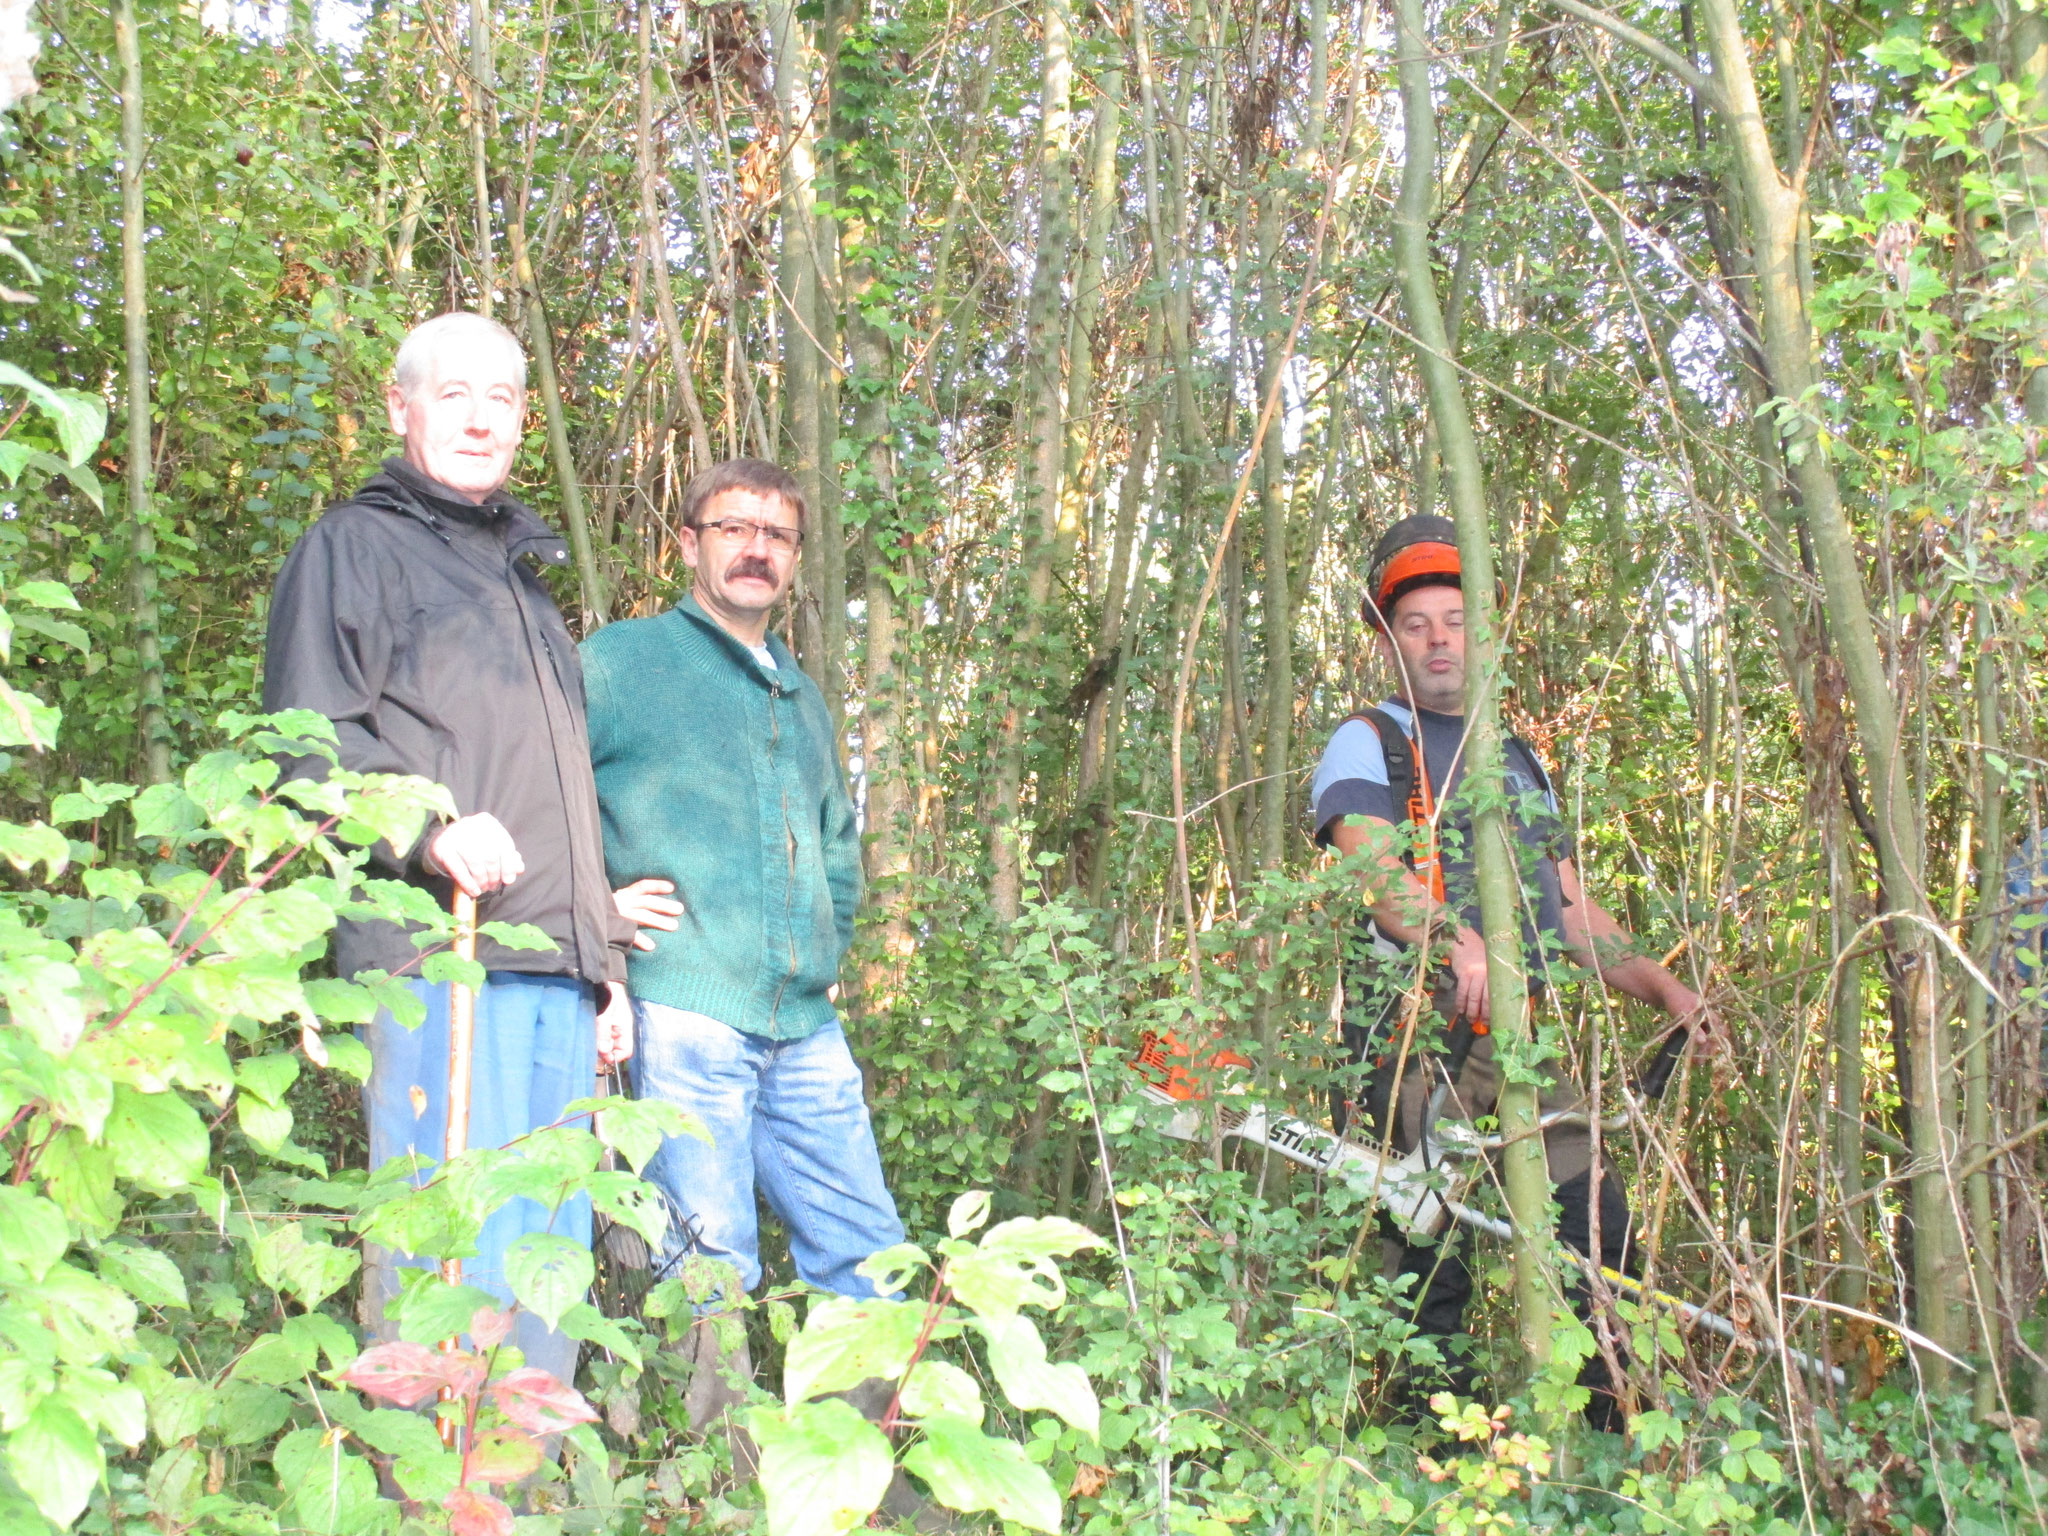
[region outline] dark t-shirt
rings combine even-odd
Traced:
[[[1539,983],[1544,973],[1543,954],[1560,943],[1562,898],[1556,862],[1572,853],[1554,790],[1543,767],[1526,745],[1511,737],[1506,746],[1506,788],[1519,843],[1522,886],[1525,895],[1524,942],[1532,983]],[[1439,806],[1439,844],[1447,902],[1474,928],[1480,923],[1471,850],[1471,806],[1463,794],[1465,718],[1410,708],[1400,699],[1389,699],[1378,707],[1406,730],[1419,718],[1428,777]],[[1380,736],[1371,722],[1355,718],[1338,727],[1324,753],[1311,786],[1316,842],[1329,847],[1335,828],[1349,815],[1364,815],[1401,827],[1409,817],[1407,804],[1396,804]]]

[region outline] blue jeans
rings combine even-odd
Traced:
[[[577,978],[491,971],[477,996],[468,1147],[493,1149],[560,1119],[563,1106],[592,1093],[597,1069],[593,988]],[[413,980],[406,985],[427,1004],[427,1019],[413,1031],[382,1010],[362,1032],[374,1065],[363,1094],[372,1168],[416,1153],[423,1165],[417,1182],[424,1183],[443,1154],[447,1110],[449,985]],[[504,1255],[512,1242],[525,1233],[551,1231],[588,1247],[593,1223],[588,1196],[578,1194],[554,1211],[528,1198],[511,1199],[485,1219],[474,1257],[463,1260],[463,1280],[509,1301],[511,1293],[503,1278]],[[364,1265],[364,1321],[382,1337],[396,1337],[395,1323],[383,1319],[384,1304],[398,1293],[398,1268],[433,1267],[433,1261],[369,1246]],[[573,1377],[578,1345],[522,1311],[513,1337],[529,1362],[567,1381]],[[425,1093],[424,1108],[416,1115],[411,1100],[415,1085]]]
[[[658,1268],[670,1275],[688,1251],[733,1265],[748,1292],[759,1284],[757,1190],[786,1227],[799,1276],[810,1285],[845,1296],[873,1297],[876,1289],[854,1271],[870,1254],[903,1241],[904,1229],[883,1178],[857,1066],[836,1023],[800,1040],[776,1041],[746,1034],[700,1014],[642,1001],[636,1003],[638,1033],[631,1067],[636,1097],[672,1102],[699,1118],[713,1139],[709,1145],[693,1137],[669,1137],[643,1173],[666,1193],[675,1209]]]

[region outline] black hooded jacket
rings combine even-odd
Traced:
[[[480,506],[462,499],[394,457],[350,499],[331,507],[292,549],[278,578],[269,619],[264,688],[264,709],[307,708],[336,723],[341,765],[354,771],[423,775],[449,788],[461,815],[490,812],[507,828],[526,865],[521,878],[479,902],[480,919],[537,925],[556,942],[557,951],[517,951],[480,937],[477,958],[490,970],[621,980],[633,924],[616,916],[608,888],[586,732],[583,682],[575,644],[548,591],[526,559],[559,566],[569,559],[564,542],[527,507],[501,492]],[[344,922],[337,931],[334,954],[341,976],[372,967],[415,974],[420,951],[397,924]],[[422,886],[447,906],[453,884],[426,866],[424,835],[412,849],[375,848],[371,873]],[[287,770],[318,773],[318,759]]]

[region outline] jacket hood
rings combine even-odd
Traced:
[[[530,555],[545,565],[566,566],[570,560],[566,541],[533,510],[501,489],[483,503],[474,503],[425,475],[401,456],[384,459],[379,472],[361,487],[352,500],[395,514],[414,517],[445,537],[445,525],[451,523],[479,527],[502,527],[506,547],[516,555]]]

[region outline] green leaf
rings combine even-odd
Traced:
[[[149,786],[136,796],[133,809],[134,829],[137,835],[175,840],[204,824],[205,816],[199,805],[176,784],[164,783]]]
[[[205,1172],[210,1146],[206,1125],[194,1109],[174,1092],[146,1094],[122,1085],[116,1087],[114,1105],[104,1128],[104,1140],[114,1155],[116,1174],[154,1193],[168,1193],[186,1187],[192,1179]]]
[[[252,1255],[258,1277],[274,1290],[292,1295],[309,1311],[347,1284],[361,1264],[359,1254],[324,1241],[309,1241],[306,1223],[289,1222],[266,1233],[253,1244]]]
[[[594,1263],[589,1249],[555,1233],[529,1233],[515,1240],[505,1255],[505,1278],[519,1301],[553,1328],[570,1308],[583,1300],[594,1277]]]
[[[644,1364],[644,1357],[638,1341],[620,1322],[606,1316],[594,1306],[584,1302],[571,1307],[563,1316],[558,1326],[561,1332],[574,1339],[599,1345],[638,1368]]]
[[[497,1308],[499,1298],[474,1286],[453,1285],[429,1271],[426,1278],[408,1285],[400,1299],[398,1311],[399,1336],[403,1341],[435,1346],[466,1333],[478,1308]]]
[[[83,465],[104,437],[107,419],[106,404],[100,396],[81,391],[54,387],[40,381],[13,363],[0,362],[0,387],[20,388],[52,420],[68,461],[72,465]],[[29,585],[56,585],[52,583],[32,583]]]
[[[287,1107],[270,1104],[251,1096],[242,1096],[237,1100],[236,1109],[238,1123],[250,1142],[263,1152],[275,1156],[282,1152],[290,1138],[295,1121],[294,1113]]]
[[[756,1408],[748,1414],[748,1426],[760,1448],[760,1479],[766,1498],[769,1536],[834,1536],[864,1523],[879,1505],[893,1474],[893,1457],[886,1437],[844,1400],[832,1399],[820,1402],[802,1402],[786,1409]]]
[[[74,965],[39,954],[17,954],[0,961],[0,997],[4,997],[13,1023],[23,1028],[41,1049],[56,1057],[68,1056],[82,1034],[86,1023],[79,972]]]
[[[327,1033],[321,1038],[328,1057],[328,1068],[342,1073],[360,1083],[366,1083],[374,1066],[369,1048],[352,1034],[342,1033]]]
[[[258,1339],[235,1363],[230,1374],[235,1378],[271,1386],[280,1386],[294,1382],[312,1370],[317,1362],[318,1346],[311,1338],[301,1335],[269,1334]]]
[[[1063,1218],[1017,1218],[1000,1224],[983,1235],[976,1250],[950,1258],[944,1271],[957,1299],[983,1317],[1005,1316],[1028,1304],[1054,1309],[1065,1303],[1066,1287],[1053,1257],[1104,1245],[1101,1238],[1084,1226]]]
[[[1045,1469],[1028,1459],[1021,1445],[984,1435],[978,1426],[966,1420],[937,1416],[920,1422],[923,1436],[904,1457],[905,1468],[924,1479],[937,1500],[961,1512],[988,1510],[1028,1528],[1051,1533],[1058,1532],[1062,1505],[1057,1491]]]
[[[903,1413],[915,1419],[938,1415],[951,1417],[979,1425],[985,1414],[979,1383],[964,1370],[947,1362],[925,1358],[916,1364],[902,1390],[901,1406]]]
[[[1629,1429],[1645,1453],[1653,1453],[1664,1446],[1681,1444],[1684,1437],[1684,1428],[1681,1422],[1665,1410],[1652,1410],[1637,1415],[1629,1421]]]
[[[253,1095],[269,1105],[282,1105],[286,1094],[299,1075],[300,1063],[296,1056],[287,1052],[247,1058],[237,1063],[235,1070],[236,1082],[244,1093]]]
[[[600,1141],[624,1156],[635,1173],[640,1173],[668,1136],[688,1135],[709,1144],[712,1138],[701,1122],[676,1105],[658,1100],[612,1097],[577,1100],[564,1109],[564,1118],[595,1111],[594,1128]]]
[[[669,1206],[654,1187],[636,1176],[622,1171],[599,1171],[588,1176],[584,1183],[595,1210],[638,1233],[648,1244],[650,1251],[659,1249],[669,1218]]]
[[[40,1281],[63,1255],[70,1244],[69,1222],[57,1204],[20,1186],[0,1185],[0,1255],[25,1271],[31,1280]]]
[[[506,948],[521,951],[554,951],[559,946],[542,928],[532,924],[514,924],[496,921],[479,924],[478,932]]]
[[[93,1256],[101,1275],[147,1306],[190,1308],[189,1294],[183,1275],[171,1257],[139,1243],[124,1241],[104,1245]]]
[[[82,1513],[105,1468],[104,1457],[98,1436],[73,1409],[54,1397],[44,1399],[7,1441],[6,1458],[15,1480],[45,1516],[60,1527],[67,1527]]]
[[[923,1303],[831,1297],[813,1303],[801,1332],[789,1343],[784,1364],[785,1400],[793,1406],[820,1393],[846,1390],[871,1377],[900,1378],[914,1354],[925,1323],[926,1309]]]
[[[1099,1437],[1101,1408],[1083,1367],[1073,1363],[1049,1363],[1041,1336],[1032,1321],[1018,1313],[980,1318],[979,1325],[987,1342],[990,1368],[1010,1401],[1019,1408],[1049,1410],[1092,1438]]]
[[[280,1441],[272,1458],[282,1486],[292,1491],[291,1503],[304,1529],[328,1536],[341,1536],[359,1530],[380,1504],[375,1475],[368,1462],[345,1451],[343,1437],[337,1432],[309,1428],[295,1431]]]
[[[956,1198],[951,1207],[948,1218],[948,1234],[956,1239],[965,1237],[985,1224],[990,1212],[991,1196],[988,1191],[969,1191]]]
[[[54,827],[39,821],[28,825],[0,822],[0,855],[19,872],[28,873],[38,861],[45,865],[49,878],[54,879],[63,873],[70,860],[70,841]]]
[[[216,1398],[213,1420],[226,1446],[254,1444],[272,1439],[288,1419],[295,1402],[292,1396],[276,1388],[245,1380],[231,1380],[209,1395]]]

